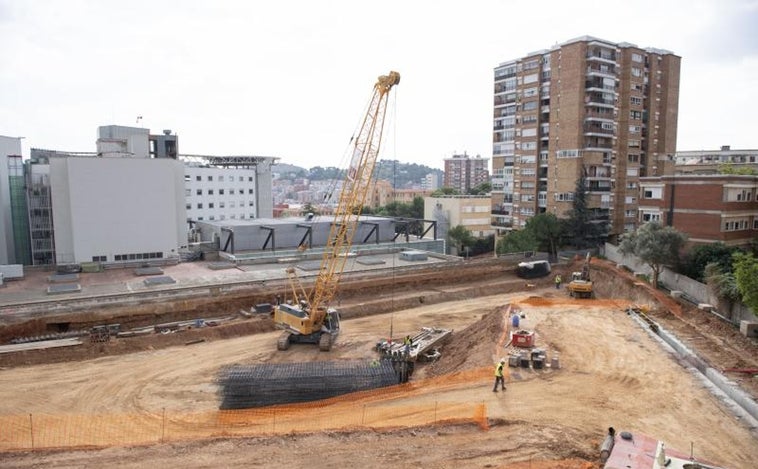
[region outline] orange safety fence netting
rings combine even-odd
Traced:
[[[156,412],[100,414],[46,414],[0,415],[0,452],[27,449],[124,446],[154,444],[159,442],[193,440],[223,437],[245,437],[295,433],[310,433],[328,430],[338,431],[360,429],[386,430],[446,423],[471,423],[488,430],[486,406],[482,403],[456,402],[422,399],[409,403],[396,402],[392,397],[388,400],[375,400],[373,396],[342,397],[342,401],[336,398],[321,402],[252,409],[213,411],[191,413],[160,410]]]

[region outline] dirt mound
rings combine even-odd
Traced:
[[[492,365],[494,356],[496,356],[497,344],[502,341],[505,329],[509,305],[505,305],[496,308],[488,313],[484,314],[480,320],[459,332],[454,332],[451,339],[444,347],[440,359],[426,367],[424,371],[425,377],[434,377]]]

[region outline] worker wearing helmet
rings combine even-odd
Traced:
[[[497,392],[499,383],[501,387],[501,390],[505,391],[506,389],[504,382],[503,371],[505,360],[501,359],[497,365],[495,371],[495,384],[492,392]]]

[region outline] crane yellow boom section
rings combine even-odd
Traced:
[[[401,80],[398,72],[392,71],[387,75],[380,76],[374,86],[373,93],[367,112],[362,121],[357,138],[353,139],[353,146],[352,156],[343,185],[320,268],[309,299],[310,316],[314,324],[321,324],[327,309],[334,297],[357,229],[359,217],[369,189],[381,143],[389,92]]]

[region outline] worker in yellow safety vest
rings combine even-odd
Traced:
[[[506,389],[504,382],[503,371],[505,360],[501,359],[497,365],[495,371],[495,384],[492,392],[497,392],[498,383],[501,387],[501,390],[505,391]]]
[[[560,274],[557,274],[555,277],[555,283],[556,289],[560,289],[560,286],[562,282],[562,278]]]

